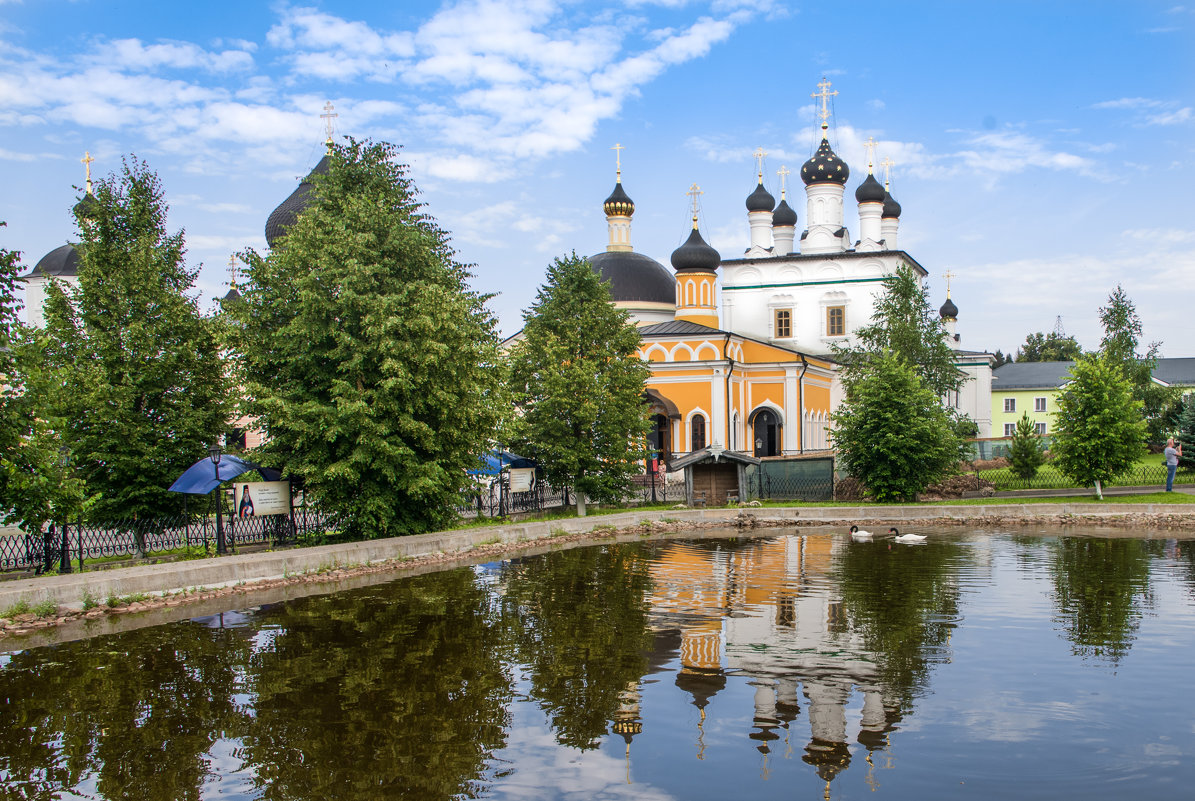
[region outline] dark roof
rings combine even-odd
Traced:
[[[66,277],[77,276],[80,259],[76,246],[68,243],[52,250],[40,259],[30,272],[19,278],[26,279],[41,277]]]
[[[887,190],[885,191],[884,204],[882,214],[882,218],[899,218],[902,210],[900,205]]]
[[[1044,389],[1057,388],[1069,380],[1069,372],[1075,361],[1056,361],[1054,362],[1017,362],[1004,364],[993,371],[992,384],[992,391],[1023,389]]]
[[[715,462],[724,461],[750,465],[761,465],[761,460],[744,452],[739,452],[708,446],[701,449],[673,459],[668,465],[668,471],[673,472],[697,464],[709,461]]]
[[[823,137],[820,146],[813,156],[801,167],[801,178],[807,186],[817,183],[834,183],[844,186],[849,177],[849,168],[832,150],[827,139]]]
[[[688,239],[671,254],[671,262],[675,270],[679,272],[686,271],[695,271],[712,272],[716,271],[721,261],[718,251],[707,244],[701,236],[698,229],[694,226]]]
[[[756,188],[746,200],[746,207],[749,212],[769,212],[773,210],[775,203],[774,197],[764,188],[761,179]]]
[[[866,178],[856,190],[855,195],[857,202],[861,203],[868,202],[884,202],[886,198],[886,193],[883,187],[875,178],[873,174],[869,173]]]
[[[641,336],[676,336],[699,335],[724,335],[728,332],[684,320],[674,320],[644,326],[638,329]]]
[[[620,181],[618,181],[614,189],[608,198],[604,201],[603,208],[607,215],[620,215],[629,217],[633,215],[635,207],[633,202],[624,190]]]
[[[74,206],[73,211],[76,216],[81,219],[89,219],[93,218],[98,214],[99,208],[99,202],[91,192],[87,192],[79,202]]]
[[[786,200],[782,199],[773,212],[773,226],[795,226],[798,218],[796,212],[788,205]]]
[[[611,285],[611,295],[614,302],[639,301],[675,304],[676,298],[675,279],[670,271],[652,258],[632,251],[606,251],[589,257],[588,260],[604,281],[609,281]]]
[[[287,228],[294,224],[300,213],[310,204],[309,195],[313,188],[312,177],[318,174],[327,174],[330,164],[329,156],[325,155],[316,166],[302,181],[299,185],[268,217],[265,228],[265,236],[268,244],[272,249],[278,240],[284,235]]]
[[[1154,378],[1172,386],[1195,386],[1195,358],[1162,358],[1157,360],[1157,364],[1152,374]]]
[[[941,307],[939,312],[941,317],[944,319],[956,319],[958,314],[958,309],[951,299],[947,298],[945,302]]]

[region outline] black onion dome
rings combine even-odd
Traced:
[[[795,226],[798,219],[797,213],[788,205],[786,200],[782,199],[773,213],[773,226]]]
[[[855,196],[858,203],[867,203],[872,202],[881,203],[885,201],[885,191],[883,187],[875,178],[873,174],[869,174],[856,190]]]
[[[706,243],[695,227],[686,242],[672,253],[671,258],[672,265],[678,272],[687,271],[697,271],[712,272],[716,270],[720,264],[720,256],[717,251]]]
[[[771,212],[775,205],[774,197],[765,189],[761,180],[753,192],[746,200],[746,207],[749,212]]]
[[[885,191],[882,218],[899,218],[902,210],[900,204],[893,198],[889,192]]]
[[[802,180],[807,186],[818,183],[835,183],[844,186],[849,177],[849,167],[832,150],[827,139],[823,138],[819,147],[813,156],[802,166],[801,173]]]
[[[99,207],[99,203],[91,193],[87,192],[81,200],[73,207],[73,211],[77,219],[93,219],[98,215]]]
[[[54,277],[66,277],[77,276],[80,259],[78,252],[74,244],[65,244],[51,251],[40,259],[32,270],[21,278]]]
[[[603,208],[607,216],[613,216],[617,215],[630,217],[633,215],[635,207],[633,202],[624,190],[620,181],[619,181],[610,195],[603,203]]]
[[[940,316],[944,319],[956,319],[958,314],[958,308],[949,297],[948,297],[940,309]]]
[[[609,281],[612,301],[617,302],[636,301],[675,304],[676,292],[675,278],[663,265],[648,256],[631,251],[607,251],[591,256],[587,259],[603,281]]]
[[[299,215],[309,204],[309,195],[313,188],[312,177],[318,174],[327,174],[330,164],[329,158],[326,154],[317,165],[290,195],[268,217],[265,228],[265,235],[268,245],[272,248],[279,239],[285,235],[286,229],[295,223]]]

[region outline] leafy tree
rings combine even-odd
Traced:
[[[643,440],[648,426],[643,394],[649,369],[636,355],[641,339],[626,312],[611,305],[608,284],[603,284],[587,260],[574,255],[554,260],[532,306],[524,315],[524,335],[511,352],[511,385],[519,415],[515,420],[514,443],[523,455],[534,459],[543,467],[547,480],[555,486],[572,486],[576,492],[578,514],[584,515],[586,495],[599,500],[621,500],[632,475],[640,470],[637,461],[644,457]]]
[[[20,270],[20,254],[0,247],[0,510],[10,509],[12,505],[9,480],[21,439],[22,427],[22,418],[18,411],[17,402],[23,393],[19,384],[20,378],[15,369],[14,349],[19,333],[20,324],[18,318],[19,306],[15,291],[17,276]],[[5,226],[5,222],[0,222],[0,228]]]
[[[878,501],[908,500],[927,486],[949,475],[959,459],[959,440],[952,426],[951,418],[939,401],[936,393],[896,354],[873,356],[866,373],[852,376],[846,384],[846,399],[834,416],[835,425],[829,434],[849,475],[860,480]]]
[[[200,313],[196,299],[189,296],[199,271],[184,266],[184,233],[166,233],[167,208],[159,180],[144,162],[134,160],[124,162],[121,174],[96,183],[93,203],[76,206],[81,235],[78,292],[52,283],[47,294],[45,332],[37,339],[42,358],[35,368],[43,387],[55,387],[37,413],[42,418],[61,422],[60,435],[71,452],[77,475],[86,482],[88,494],[95,495],[94,514],[105,519],[163,514],[177,510],[182,500],[165,488],[203,453],[228,416],[228,384],[217,341],[215,323]]]
[[[868,373],[872,362],[893,353],[911,367],[939,399],[959,389],[966,377],[955,365],[955,354],[946,341],[942,318],[931,308],[924,285],[909,265],[901,265],[895,274],[885,279],[885,291],[876,302],[872,324],[856,330],[856,345],[845,347],[834,346],[835,355],[843,365],[844,382]]]
[[[1044,454],[1041,437],[1037,434],[1034,423],[1030,419],[1027,412],[1023,412],[1021,419],[1017,423],[1009,447],[1009,453],[1012,472],[1019,478],[1028,480],[1033,477],[1044,460]]]
[[[1014,360],[1012,354],[1006,355],[999,349],[997,349],[994,355],[994,362],[991,369],[997,369],[1005,364],[1012,363]]]
[[[1016,362],[1036,362],[1069,361],[1078,359],[1082,354],[1082,348],[1073,336],[1065,336],[1055,332],[1047,334],[1038,332],[1027,335],[1025,344],[1017,350],[1015,358]]]
[[[1146,431],[1145,421],[1141,419],[1141,402],[1133,398],[1132,389],[1120,366],[1105,356],[1086,355],[1070,369],[1071,380],[1059,393],[1055,418],[1055,434],[1051,449],[1055,456],[1054,464],[1067,476],[1081,485],[1094,485],[1098,496],[1102,498],[1101,483],[1122,474],[1135,463],[1142,450]]]
[[[1108,305],[1100,308],[1100,318],[1104,328],[1100,349],[1110,362],[1117,365],[1132,386],[1132,397],[1141,402],[1149,440],[1155,442],[1163,440],[1169,427],[1167,417],[1180,393],[1180,389],[1161,386],[1152,380],[1152,374],[1156,366],[1161,344],[1153,341],[1144,355],[1137,352],[1142,331],[1142,324],[1133,304],[1119,284],[1109,297]]]
[[[239,287],[244,303],[229,305],[247,405],[269,436],[261,457],[301,476],[326,510],[341,515],[348,536],[382,537],[420,533],[448,523],[460,491],[501,415],[495,322],[485,305],[487,298],[468,289],[469,269],[455,261],[446,235],[426,213],[392,144],[351,141],[331,148],[328,174],[315,176],[310,206],[303,211],[282,241],[264,257],[252,251],[242,254],[247,280]]]
[[[1179,415],[1176,436],[1176,441],[1183,445],[1184,454],[1180,459],[1180,464],[1186,467],[1195,466],[1195,393],[1181,402],[1181,411]]]

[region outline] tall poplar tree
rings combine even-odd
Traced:
[[[96,496],[91,513],[101,519],[154,516],[179,510],[182,498],[166,489],[187,467],[206,454],[207,448],[226,422],[229,413],[227,372],[218,347],[215,321],[202,315],[193,292],[198,271],[184,265],[184,234],[166,232],[167,207],[160,181],[143,161],[126,159],[119,174],[96,182],[93,202],[75,206],[81,235],[78,291],[51,283],[45,308],[46,328],[39,338],[42,378],[63,390],[52,395],[46,413],[59,420],[74,475],[86,481],[88,494]]]
[[[449,522],[470,468],[475,467],[503,412],[494,320],[483,296],[468,289],[469,269],[455,261],[446,235],[427,214],[392,144],[350,141],[330,148],[328,173],[314,176],[310,204],[268,254],[244,253],[245,281],[238,287],[244,302],[229,307],[246,404],[268,436],[260,458],[305,479],[308,490],[330,512],[340,515],[348,537],[380,537],[420,533]]]
[[[608,284],[603,284],[587,260],[576,255],[554,260],[532,306],[524,315],[524,334],[511,353],[512,390],[516,409],[514,445],[521,455],[534,459],[543,467],[547,480],[555,486],[571,486],[576,494],[578,514],[585,514],[585,497],[613,501],[623,498],[645,455],[644,439],[648,429],[647,408],[643,395],[650,370],[636,354],[642,339],[626,312],[612,306]]]

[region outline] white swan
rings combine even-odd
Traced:
[[[894,540],[899,543],[911,544],[920,543],[924,543],[927,539],[926,535],[908,534],[900,534],[899,530],[895,527],[889,528],[889,534],[894,535]]]
[[[857,541],[864,541],[871,540],[873,536],[872,532],[861,530],[855,525],[850,526],[850,532],[852,540]]]

